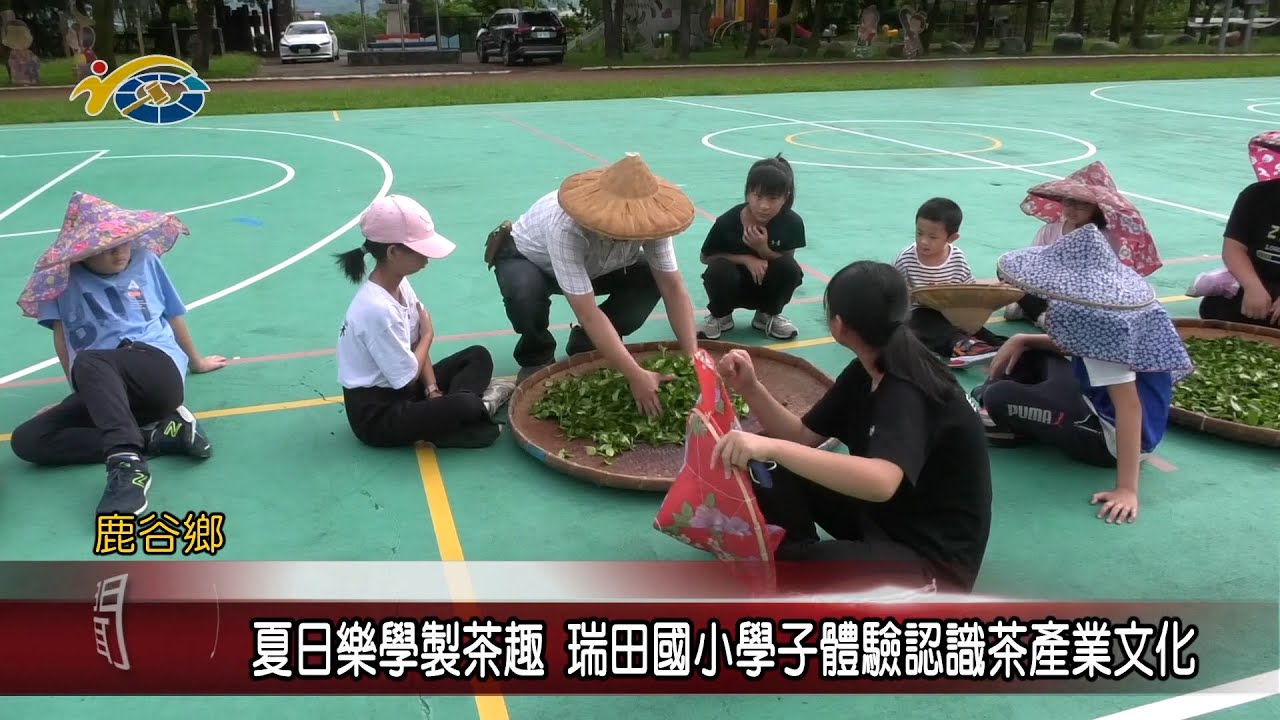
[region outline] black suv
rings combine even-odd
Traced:
[[[555,64],[563,61],[567,48],[567,31],[554,11],[543,9],[503,9],[495,12],[477,34],[476,51],[479,61],[486,64],[493,55],[501,57],[505,65],[513,65],[517,60],[529,62],[538,57],[545,57]]]

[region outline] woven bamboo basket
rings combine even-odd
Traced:
[[[606,362],[598,351],[578,355],[542,369],[522,382],[512,396],[508,411],[511,429],[518,445],[537,460],[566,475],[602,486],[640,491],[663,492],[669,490],[681,468],[684,456],[683,445],[637,446],[616,456],[607,466],[600,457],[588,455],[585,449],[593,443],[588,439],[569,440],[563,436],[557,422],[532,418],[532,409],[545,393],[547,383],[571,375],[584,375],[605,366]],[[806,413],[835,384],[833,379],[803,359],[764,347],[700,340],[699,348],[708,352],[717,361],[732,349],[742,349],[751,354],[757,377],[779,402],[798,415]],[[641,363],[665,347],[673,350],[673,343],[628,344],[628,351]],[[751,415],[740,419],[743,430],[761,432],[760,424]],[[824,447],[835,447],[836,441],[829,441]]]
[[[973,334],[985,326],[997,310],[1021,299],[1026,292],[1008,285],[992,282],[948,284],[921,287],[912,292],[912,299],[919,304],[939,311],[954,325],[966,333]]]
[[[1175,406],[1171,406],[1171,420],[1176,424],[1216,436],[1241,442],[1271,447],[1280,447],[1280,431],[1216,418],[1200,412],[1192,412]],[[1201,319],[1177,318],[1174,323],[1180,335],[1184,340],[1192,338],[1226,338],[1233,337],[1280,347],[1280,330],[1268,327]]]

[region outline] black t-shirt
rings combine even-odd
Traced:
[[[981,421],[958,384],[942,406],[935,405],[917,386],[887,374],[873,392],[870,376],[856,359],[838,376],[833,387],[803,418],[804,425],[821,436],[838,438],[853,455],[887,460],[901,467],[905,477],[891,500],[881,503],[851,499],[867,518],[877,524],[889,538],[909,548],[930,563],[941,577],[971,589],[981,567],[990,531],[992,491],[988,447]]]
[[[1269,286],[1280,282],[1280,181],[1255,182],[1240,192],[1227,222],[1225,235],[1246,245],[1254,268],[1262,282]]]
[[[746,254],[758,256],[745,242],[743,238],[745,230],[741,215],[746,204],[742,202],[718,217],[709,231],[702,248],[702,254],[708,256],[718,254]],[[776,253],[782,253],[806,246],[804,225],[800,216],[791,209],[778,213],[766,226],[768,247]]]

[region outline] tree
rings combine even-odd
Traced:
[[[679,58],[684,61],[688,61],[691,55],[692,25],[693,8],[695,0],[680,0],[679,24],[678,29]]]
[[[1112,10],[1108,37],[1111,42],[1118,43],[1120,39],[1120,30],[1123,13],[1123,0],[1113,0]]]
[[[1033,48],[1035,40],[1038,20],[1037,15],[1039,0],[1026,0],[1026,16],[1024,30],[1024,40],[1025,52],[1031,52]]]
[[[115,53],[116,36],[115,27],[115,0],[94,0],[92,5],[94,25],[94,35],[93,50],[96,57],[105,61],[111,70],[116,68]]]
[[[192,55],[192,65],[198,73],[202,74],[208,72],[212,52],[213,36],[213,23],[215,11],[216,0],[195,0],[196,4],[195,18],[197,31],[197,36]]]
[[[619,60],[623,59],[623,37],[625,17],[625,0],[604,0],[603,6],[604,44],[604,54],[606,59]]]
[[[1132,11],[1132,25],[1130,31],[1130,46],[1136,49],[1142,47],[1142,42],[1146,32],[1146,17],[1148,6],[1148,0],[1133,0]]]
[[[1085,22],[1087,9],[1087,0],[1074,0],[1073,9],[1070,26],[1072,32],[1080,34],[1084,33]]]

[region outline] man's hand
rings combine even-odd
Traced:
[[[1242,312],[1247,318],[1258,320],[1264,320],[1274,311],[1273,302],[1265,287],[1259,285],[1245,288],[1242,306]]]
[[[663,375],[641,368],[628,378],[634,399],[640,412],[647,416],[658,416],[662,411],[662,406],[658,394],[661,383],[675,379],[670,375]]]
[[[1091,505],[1104,504],[1096,517],[1110,523],[1131,523],[1136,521],[1138,513],[1138,500],[1137,495],[1134,491],[1126,489],[1117,489],[1095,493],[1091,499]]]

